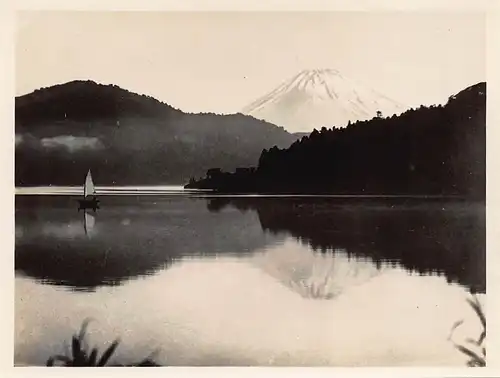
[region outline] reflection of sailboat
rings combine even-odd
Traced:
[[[95,217],[87,212],[88,211],[84,211],[84,227],[85,233],[88,237],[92,236],[93,231],[95,224]]]
[[[78,210],[93,209],[94,213],[99,207],[99,201],[96,196],[96,192],[91,173],[91,171],[89,170],[86,177],[84,185],[84,198],[81,200],[79,200],[79,206]]]
[[[254,256],[254,263],[267,273],[275,278],[287,287],[303,297],[314,299],[333,299],[350,288],[367,282],[381,273],[383,269],[379,269],[372,263],[368,261],[349,257],[345,250],[328,251],[324,253],[317,253],[297,243],[288,242],[275,249],[268,250],[263,254]]]

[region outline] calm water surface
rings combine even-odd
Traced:
[[[104,346],[118,336],[123,340],[115,356],[116,363],[133,363],[156,351],[156,362],[167,365],[324,365],[339,366],[422,365],[464,365],[465,358],[447,340],[453,322],[462,319],[466,320],[457,337],[477,337],[479,325],[464,299],[473,292],[485,297],[485,214],[483,205],[456,201],[392,199],[388,200],[305,197],[217,197],[173,190],[144,188],[113,190],[101,198],[102,208],[95,213],[78,212],[73,188],[39,190],[44,195],[16,195],[16,242],[15,253],[16,287],[15,364],[43,365],[50,355],[64,353],[64,343],[88,316],[94,319],[89,330],[91,343]]]

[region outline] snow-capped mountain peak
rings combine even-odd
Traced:
[[[406,108],[401,104],[376,91],[366,87],[342,75],[337,69],[313,69],[302,71],[267,94],[252,103],[242,110],[242,112],[284,127],[291,132],[298,132],[311,131],[315,128],[338,126],[336,127],[345,127],[349,121],[354,122],[358,120],[370,119],[376,116],[379,110],[385,117],[402,111]]]

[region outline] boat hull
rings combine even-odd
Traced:
[[[84,199],[78,200],[79,204],[78,211],[83,210],[89,209],[93,209],[94,212],[101,207],[99,207],[99,200],[96,198],[91,198],[87,199],[88,198]]]

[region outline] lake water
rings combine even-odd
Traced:
[[[188,193],[176,188],[101,188],[101,209],[86,214],[77,211],[78,188],[19,189],[16,197],[15,260],[15,364],[20,365],[43,365],[51,355],[64,353],[64,345],[87,317],[93,318],[89,328],[89,342],[102,348],[119,336],[122,341],[112,361],[119,363],[134,363],[156,351],[155,362],[166,365],[215,366],[221,365],[340,366],[375,366],[464,365],[466,358],[447,340],[454,322],[465,319],[453,338],[477,337],[481,326],[465,299],[475,292],[484,302],[485,284],[485,212],[483,204],[434,199],[317,197],[218,197],[203,193]]]

